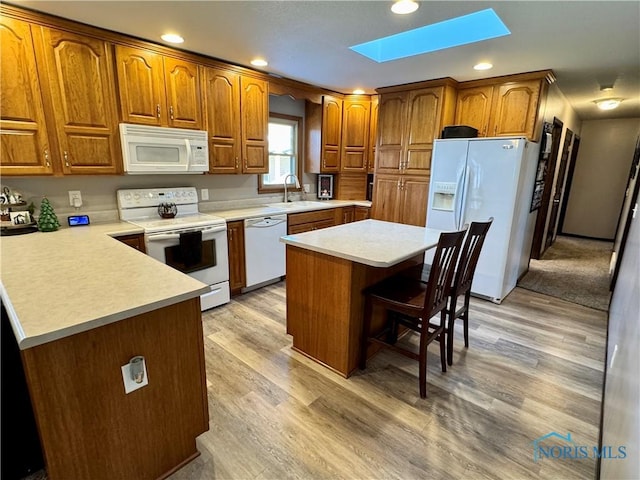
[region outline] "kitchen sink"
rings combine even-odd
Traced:
[[[289,208],[314,207],[324,208],[328,205],[324,202],[320,201],[307,201],[304,200],[300,201],[285,202],[275,203],[271,203],[266,205],[270,207],[281,208],[285,208],[285,209]]]

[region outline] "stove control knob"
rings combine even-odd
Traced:
[[[134,193],[134,197],[137,201],[140,197],[140,196],[137,192],[135,195]]]

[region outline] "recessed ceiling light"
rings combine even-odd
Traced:
[[[600,110],[610,110],[614,109],[618,107],[622,100],[623,99],[616,98],[613,98],[609,99],[603,99],[594,101]]]
[[[490,63],[484,62],[482,62],[477,64],[472,67],[476,70],[482,71],[483,70],[488,70],[492,68],[494,66]]]
[[[182,43],[184,42],[184,38],[179,35],[175,34],[163,34],[162,36],[161,34],[161,39],[167,42],[174,43]]]
[[[354,91],[353,89],[353,94],[359,94],[357,95],[363,94],[366,92],[362,89],[355,89]]]
[[[419,8],[419,4],[413,0],[398,0],[391,6],[391,11],[396,14],[407,14],[411,13],[415,11]]]
[[[265,60],[260,58],[256,58],[258,59],[255,59],[250,62],[252,65],[261,67],[269,65],[267,64],[269,63]]]

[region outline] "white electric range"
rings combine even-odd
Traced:
[[[226,221],[222,218],[200,213],[198,207],[197,190],[192,187],[175,187],[173,188],[129,189],[117,191],[117,202],[120,219],[143,228],[147,254],[152,257],[210,286],[211,291],[201,296],[201,309],[206,310],[230,301],[227,232]],[[167,204],[176,211],[175,218],[161,218],[158,207],[162,204]]]

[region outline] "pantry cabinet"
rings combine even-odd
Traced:
[[[452,123],[455,103],[455,90],[448,85],[419,88],[406,91],[393,91],[381,94],[378,115],[378,136],[376,173],[420,175],[428,175],[430,171],[432,149],[434,140],[438,138],[444,125]]]
[[[385,175],[377,175],[374,187],[371,217],[378,220],[421,226],[425,227],[429,184],[429,176]]]
[[[269,112],[268,105],[268,83],[262,80],[242,76],[234,71],[209,67],[205,67],[203,71],[206,128],[209,135],[209,173],[268,173],[268,143],[267,145]]]
[[[122,122],[178,128],[202,129],[201,97],[198,64],[183,60],[164,56],[148,50],[116,45],[116,58]]]
[[[241,219],[240,221],[232,221],[227,223],[228,254],[229,266],[229,281],[231,294],[238,294],[246,285],[245,251],[244,234],[244,223]]]
[[[541,129],[543,112],[549,83],[554,80],[551,71],[542,71],[461,83],[456,106],[455,124],[472,126],[478,130],[478,137],[524,136],[533,141],[539,140]]]
[[[2,58],[0,76],[0,135],[2,147],[0,151],[0,175],[10,175],[53,174],[52,156],[42,98],[42,89],[38,75],[30,24],[3,15],[0,19],[0,43],[2,47]]]
[[[86,36],[33,25],[32,28],[39,71],[47,86],[43,93],[45,108],[52,112],[51,123],[58,147],[58,157],[64,174],[115,174],[121,172],[121,150],[119,145],[117,108],[115,87],[114,62],[111,46],[108,42]]]

